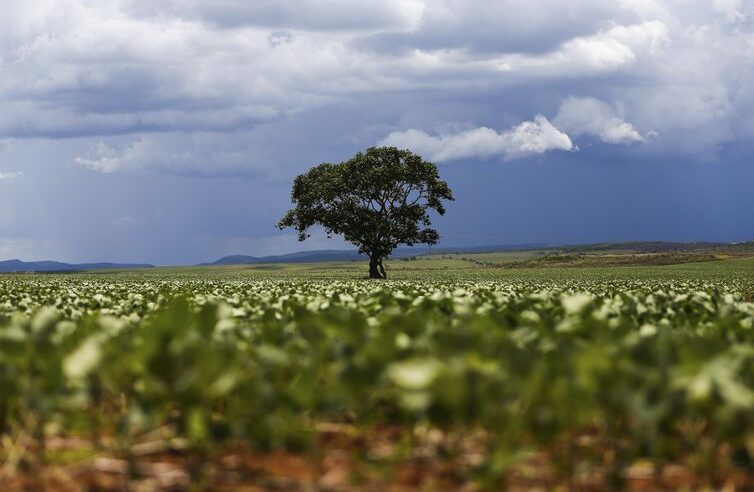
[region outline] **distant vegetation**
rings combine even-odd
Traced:
[[[448,260],[460,260],[481,268],[507,268],[591,267],[672,265],[676,264],[715,261],[719,260],[754,256],[754,243],[724,244],[698,243],[619,243],[591,245],[566,246],[555,249],[537,249],[491,253],[445,253],[436,257]]]
[[[566,252],[600,252],[623,251],[639,253],[695,252],[728,253],[754,254],[754,241],[733,243],[692,242],[688,243],[655,241],[655,242],[598,243],[593,244],[566,246],[559,248]]]
[[[564,254],[560,252],[552,252],[527,259],[498,263],[471,255],[462,255],[458,256],[461,260],[470,262],[481,267],[502,268],[528,268],[551,267],[588,267],[668,265],[684,263],[713,261],[729,257],[707,253],[651,253],[635,254],[631,253],[615,254],[586,254],[582,253],[570,254]],[[453,257],[445,254],[444,258]]]

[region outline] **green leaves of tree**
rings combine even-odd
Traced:
[[[440,180],[437,166],[408,151],[390,147],[369,149],[340,164],[322,164],[295,178],[291,196],[294,206],[278,223],[279,228],[295,227],[301,242],[307,238],[311,227],[321,225],[328,234],[341,235],[376,263],[387,257],[400,244],[412,245],[417,243],[436,244],[440,238],[437,231],[430,228],[431,222],[429,213],[433,211],[441,215],[445,213],[444,200],[453,200],[453,195],[446,182]]]

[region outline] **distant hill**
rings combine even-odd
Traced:
[[[339,261],[353,261],[366,259],[366,257],[353,250],[322,250],[318,251],[307,251],[287,254],[258,257],[243,255],[233,255],[224,257],[210,263],[203,263],[199,266],[238,265],[268,263],[309,263]]]
[[[131,264],[109,263],[89,263],[73,264],[54,261],[47,261],[25,262],[17,259],[0,261],[0,272],[6,273],[21,272],[64,272],[90,270],[111,269],[132,269],[155,268],[150,264]]]
[[[244,255],[233,255],[224,257],[210,263],[203,263],[198,266],[238,265],[273,263],[307,263],[349,261],[365,261],[367,257],[354,250],[313,250],[280,255],[259,257]],[[431,249],[433,254],[464,253],[477,253],[520,250],[541,249],[552,247],[542,244],[526,244],[528,245],[498,246],[486,246],[457,248],[439,247]],[[413,256],[427,255],[430,251],[427,246],[418,246],[413,248],[399,248],[394,251],[390,258],[397,259]]]

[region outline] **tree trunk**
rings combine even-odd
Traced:
[[[369,279],[382,279],[384,278],[380,271],[380,257],[376,256],[370,256],[369,271]]]
[[[378,265],[380,273],[383,279],[387,279],[387,275],[385,270],[383,264],[382,258],[380,258],[379,262],[378,260]]]

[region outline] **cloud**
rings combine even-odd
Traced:
[[[611,24],[623,24],[637,22],[640,18],[626,9],[616,9],[612,3],[601,0],[531,0],[524,2],[513,0],[499,0],[492,2],[488,0],[434,0],[425,2],[426,7],[420,23],[415,29],[399,31],[391,30],[372,35],[360,40],[361,46],[378,51],[395,52],[419,49],[428,51],[446,49],[464,49],[471,53],[491,54],[504,52],[530,54],[552,51],[565,41],[581,36],[588,36]]]
[[[623,119],[619,109],[597,99],[569,97],[562,104],[552,123],[545,117],[540,115],[511,129],[499,132],[487,127],[474,128],[458,132],[433,135],[417,129],[393,132],[383,139],[380,144],[410,149],[437,161],[447,161],[459,159],[501,157],[508,160],[543,154],[553,150],[570,151],[579,150],[570,137],[593,136],[608,144],[626,144],[644,142],[645,138],[629,123]],[[646,136],[653,138],[658,134],[653,131]]]
[[[564,42],[552,51],[538,55],[518,54],[507,54],[490,61],[500,71],[521,78],[541,77],[567,78],[588,76],[625,69],[634,65],[640,56],[657,51],[667,42],[667,27],[660,21],[652,21],[628,26],[616,26],[592,35],[575,37]]]
[[[215,155],[212,163],[202,162],[208,151],[204,146],[195,139],[173,139],[157,138],[150,136],[143,136],[133,142],[116,147],[100,141],[90,147],[85,156],[79,156],[74,159],[76,163],[93,171],[106,174],[129,169],[153,169],[170,172],[193,171],[199,171],[203,168],[217,172],[220,149],[214,150]]]
[[[573,136],[587,135],[596,137],[606,143],[615,144],[629,144],[646,140],[631,124],[622,119],[617,109],[604,102],[594,98],[582,98],[570,97],[562,104],[558,113],[553,121],[555,125]]]
[[[138,154],[137,144],[133,144],[123,149],[116,149],[100,141],[91,147],[86,157],[76,157],[74,162],[93,171],[105,173],[111,173],[121,168],[126,164],[133,159],[134,154]]]
[[[232,132],[328,105],[360,101],[373,94],[431,89],[449,91],[512,86],[543,78],[559,79],[592,76],[627,69],[652,48],[664,34],[662,22],[630,23],[634,16],[588,1],[594,16],[579,22],[577,30],[553,29],[564,14],[576,18],[590,10],[583,3],[537,0],[537,9],[506,4],[500,25],[485,13],[485,2],[468,3],[446,0],[398,0],[354,2],[343,0],[306,0],[287,2],[226,0],[222,2],[114,0],[94,3],[81,0],[31,0],[2,7],[0,43],[0,137],[33,138],[66,138],[165,132]],[[526,37],[551,36],[546,49],[534,54],[513,44],[494,44],[495,36],[515,24],[521,36],[522,18],[537,18]],[[407,38],[402,50],[371,50],[369,40],[377,33],[410,34],[424,28],[426,22],[444,33],[442,42],[429,42],[424,38]],[[485,38],[477,42],[466,37],[481,18],[485,23]],[[611,25],[618,19],[629,24]]]
[[[0,181],[5,180],[12,180],[22,176],[24,174],[21,172],[15,171],[17,172],[0,172]]]
[[[194,0],[110,0],[99,2],[80,0],[3,2],[0,12],[0,139],[84,138],[113,145],[110,136],[127,136],[172,142],[180,132],[190,141],[194,135],[223,134],[235,139],[260,126],[335,107],[357,107],[370,112],[386,93],[397,97],[420,93],[448,105],[462,99],[481,107],[497,104],[516,107],[505,112],[518,121],[535,114],[551,114],[564,93],[607,101],[620,100],[634,127],[656,130],[663,136],[664,151],[681,148],[692,152],[754,137],[750,119],[754,109],[754,36],[750,27],[754,3],[737,0],[532,0],[527,2],[470,0],[300,0],[288,2],[228,0],[209,2]],[[103,151],[81,156],[81,164],[102,171],[125,167]],[[391,124],[421,110],[418,103],[393,108],[382,123]],[[625,126],[604,138],[623,140],[631,138]],[[473,121],[480,117],[469,113],[462,120]],[[221,159],[242,164],[241,159]]]
[[[714,9],[724,16],[725,19],[729,22],[733,22],[745,19],[746,15],[743,10],[742,0],[713,0]]]
[[[576,150],[569,136],[554,127],[545,117],[540,115],[511,129],[501,132],[485,127],[476,128],[452,134],[431,135],[420,130],[412,129],[400,132],[391,132],[380,144],[412,150],[432,160],[441,161],[475,158],[488,158],[497,156],[507,160],[541,154],[554,150]]]
[[[131,216],[126,215],[112,221],[111,224],[117,227],[132,227],[140,225],[144,222]]]
[[[204,21],[224,26],[255,26],[312,30],[362,30],[369,31],[391,29],[414,29],[421,21],[427,6],[423,0],[360,0],[356,2],[349,0],[280,1],[274,0],[228,0],[208,2],[177,0],[165,0],[158,2],[147,0],[130,0],[128,11],[139,15],[158,16],[177,16]]]
[[[260,136],[253,132],[242,133],[248,138],[244,140],[235,134],[229,136],[219,133],[167,133],[139,135],[126,141],[117,141],[110,143],[101,140],[89,146],[83,154],[74,158],[74,163],[96,172],[107,174],[119,171],[138,170],[149,170],[169,174],[200,176],[247,175],[269,170],[264,161],[256,158],[262,155],[257,147]]]

